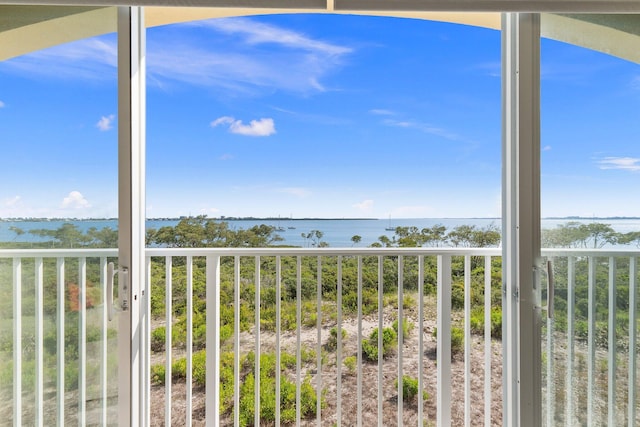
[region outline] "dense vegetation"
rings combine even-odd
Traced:
[[[282,331],[293,331],[298,326],[315,328],[319,310],[323,324],[335,324],[338,296],[338,271],[341,271],[342,311],[345,316],[355,315],[361,297],[363,314],[378,313],[378,256],[362,257],[362,287],[358,290],[358,263],[355,257],[343,257],[339,267],[337,257],[326,256],[319,265],[316,257],[301,257],[301,285],[297,285],[297,257],[281,257],[281,301],[280,323]],[[260,257],[260,290],[255,289],[255,259],[223,257],[221,261],[221,337],[223,348],[228,350],[234,331],[234,269],[240,270],[240,330],[250,332],[254,329],[256,292],[260,293],[260,327],[262,331],[274,331],[276,327],[277,264],[275,256]],[[280,241],[274,227],[266,225],[234,230],[227,223],[201,216],[182,219],[176,226],[147,231],[147,245],[177,248],[208,247],[269,247]],[[206,304],[205,258],[194,257],[190,266],[185,257],[173,257],[171,308],[173,319],[171,342],[174,348],[186,347],[187,270],[192,268],[193,318],[194,378],[196,386],[204,386],[204,359]],[[397,227],[392,237],[381,236],[373,247],[488,247],[500,245],[500,231],[495,227],[480,228],[466,225],[447,230],[442,224],[427,228]],[[583,224],[571,222],[543,232],[543,246],[575,248],[600,248],[608,244],[640,244],[640,232],[618,234],[606,224]],[[415,308],[418,290],[418,258],[406,256],[401,265],[396,257],[383,257],[383,305],[391,307]],[[66,262],[64,287],[66,319],[65,342],[67,389],[77,388],[78,320],[78,260],[69,258]],[[0,259],[0,383],[10,388],[13,380],[10,359],[13,347],[12,326],[12,259]],[[117,231],[109,228],[81,231],[73,224],[67,223],[55,230],[33,230],[29,232],[50,239],[30,246],[48,248],[113,247],[117,246]],[[596,325],[597,343],[607,347],[607,331],[609,259],[595,257]],[[628,345],[629,290],[628,259],[619,259],[616,265],[617,347]],[[589,258],[577,257],[575,261],[576,338],[584,340],[587,336]],[[484,259],[471,257],[471,325],[473,333],[484,334]],[[567,257],[554,259],[556,331],[567,332]],[[276,367],[273,353],[264,352],[260,359],[261,415],[265,420],[272,420],[275,384],[272,380]],[[251,426],[254,412],[252,388],[255,378],[253,352],[242,355],[240,408],[242,423]],[[166,258],[153,258],[151,265],[151,311],[154,318],[165,318]],[[491,329],[493,337],[500,338],[502,329],[501,258],[493,257],[491,267]],[[57,292],[56,260],[44,260],[44,313],[50,324],[55,324]],[[33,317],[35,308],[34,261],[24,259],[22,269],[23,317]],[[452,260],[452,308],[459,311],[464,305],[464,258],[455,256]],[[87,260],[87,308],[101,306],[100,269],[96,260]],[[292,414],[290,394],[295,388],[290,377],[291,356],[284,352],[280,368],[284,378],[281,386],[283,418]],[[45,367],[51,371],[47,375],[55,377],[56,327],[45,327]],[[425,256],[424,295],[433,296],[436,291],[436,257]],[[373,364],[378,358],[378,332],[376,328],[362,343],[363,359]],[[303,416],[313,416],[316,409],[316,394],[307,376],[303,384]],[[33,382],[34,346],[23,348],[23,376],[26,391]],[[382,329],[383,358],[392,353],[397,342],[398,324]],[[164,352],[166,336],[164,325],[152,330],[151,347],[154,352]],[[233,385],[232,353],[225,353],[221,363],[221,373]],[[303,235],[309,246],[327,246],[319,229]],[[452,328],[453,352],[462,351],[464,338],[459,327]],[[172,380],[185,377],[185,359],[176,359],[172,371]],[[224,389],[221,395],[222,408],[229,413],[233,410],[231,390]],[[403,378],[405,398],[412,398],[417,391],[412,378]],[[98,341],[102,336],[98,326],[91,324],[87,330],[88,342]],[[165,381],[164,365],[153,366],[153,380],[159,384]],[[404,301],[398,301],[398,266],[403,268]],[[324,349],[333,353],[338,334],[335,327]],[[25,322],[24,342],[33,342],[35,336],[29,322]],[[322,278],[320,289],[322,306],[316,307],[319,272]],[[28,245],[16,241],[2,243],[1,247],[24,247]],[[299,296],[302,306],[300,319],[295,308]],[[408,335],[411,325],[403,324],[402,333]],[[354,361],[348,356],[343,362],[348,368]],[[25,232],[14,226],[16,239]],[[355,234],[351,240],[357,244],[361,239]],[[309,352],[309,362],[315,357]]]

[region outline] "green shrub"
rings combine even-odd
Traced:
[[[160,326],[152,331],[151,338],[151,350],[154,352],[161,352],[165,350],[165,346],[166,330],[164,326]]]
[[[356,356],[348,356],[350,357],[346,357],[343,361],[344,364],[347,369],[348,373],[352,375],[355,374],[356,370],[357,358]]]
[[[333,327],[330,331],[330,334],[327,340],[326,347],[327,351],[332,351],[336,349],[337,347],[337,340],[338,338],[337,327]],[[343,328],[341,330],[341,340],[344,341],[347,335],[347,331]]]
[[[482,335],[484,335],[484,307],[480,306],[478,307],[474,307],[471,312],[470,322],[471,332]],[[502,309],[499,307],[493,307],[491,310],[491,336],[494,338],[501,338],[502,330]]]
[[[362,347],[363,355],[369,360],[374,362],[378,360],[378,336],[379,332],[377,328],[373,330],[368,339],[362,342]],[[397,334],[393,328],[388,327],[382,329],[382,354],[383,358],[387,357],[395,348],[397,344]]]
[[[413,328],[414,324],[406,319],[403,319],[403,326],[402,328],[403,338],[409,336],[410,333]],[[398,323],[398,319],[397,319],[393,322],[392,326],[395,332],[397,333],[399,332]]]
[[[464,330],[458,327],[452,326],[451,329],[451,352],[452,358],[456,354],[464,352]],[[435,328],[433,333],[433,337],[437,339],[437,328]]]
[[[419,379],[404,375],[402,381],[403,399],[406,401],[413,400],[418,394],[418,380]],[[427,392],[423,390],[423,400],[428,400],[429,396]],[[395,385],[396,389],[398,386],[398,380],[396,380]]]

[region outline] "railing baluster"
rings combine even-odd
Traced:
[[[296,319],[297,323],[296,328],[296,340],[297,344],[296,355],[296,419],[296,425],[300,425],[301,417],[301,357],[302,359],[301,351],[301,330],[302,316],[301,303],[302,281],[302,275],[301,256],[297,256],[296,275],[297,273],[296,282]]]
[[[471,334],[470,329],[471,307],[471,255],[465,255],[464,260],[464,403],[464,420],[465,426],[469,427],[471,420]]]
[[[86,383],[87,369],[86,328],[87,316],[86,307],[87,303],[86,294],[87,290],[86,285],[86,256],[79,259],[79,312],[79,332],[78,336],[79,342],[79,382],[78,386],[79,398],[79,409],[78,424],[81,426],[86,426],[86,410],[87,390]]]
[[[165,259],[165,342],[165,426],[170,427],[172,423],[172,347],[172,329],[173,319],[172,296],[172,256],[166,256]]]
[[[235,255],[234,260],[234,425],[239,427],[240,421],[240,310],[240,288],[241,284],[240,275],[240,257]]]
[[[192,389],[193,367],[193,261],[192,256],[187,256],[186,259],[186,426],[189,427],[192,425],[192,400],[193,393]]]
[[[316,366],[317,373],[316,408],[316,415],[317,427],[321,427],[322,391],[322,320],[322,258],[317,255],[317,293],[316,297],[317,315],[317,327]]]
[[[57,312],[56,331],[57,337],[56,352],[57,394],[57,427],[63,427],[65,424],[65,315],[65,261],[63,257],[58,257],[56,262],[57,282]]]
[[[342,257],[340,254],[337,258],[337,349],[336,353],[337,381],[336,391],[337,397],[337,426],[340,427],[342,422]]]
[[[548,315],[546,317],[547,332],[546,341],[546,372],[546,425],[550,427],[554,425],[555,411],[556,402],[555,399],[555,344],[554,333],[555,323],[554,319]],[[552,303],[549,299],[551,296],[547,293],[547,311],[552,304]]]
[[[216,427],[220,425],[220,255],[207,255],[206,260],[206,304],[207,308],[206,325],[206,363],[207,367],[206,374],[206,423],[207,427]]]
[[[144,340],[143,351],[145,368],[143,375],[144,381],[142,389],[144,396],[144,414],[147,426],[151,424],[151,380],[150,376],[151,362],[151,352],[150,348],[151,332],[151,306],[150,302],[151,298],[151,260],[149,256],[145,256],[145,262],[146,276],[144,289],[142,291],[142,305],[144,320],[142,323]]]
[[[22,331],[22,259],[14,256],[13,261],[13,419],[14,425],[22,425]]]
[[[254,426],[260,426],[260,385],[260,375],[261,345],[260,340],[261,324],[260,319],[261,315],[260,311],[261,291],[261,279],[260,256],[255,256],[255,275],[254,279],[255,287],[255,299],[254,303],[255,309],[255,323],[254,330],[255,338],[254,385]]]
[[[363,285],[362,268],[362,256],[357,256],[357,281],[358,285],[357,290],[357,426],[362,427],[362,414],[363,410],[362,393],[362,384],[363,378],[362,371],[362,314],[362,289]]]
[[[35,382],[35,425],[39,426],[43,426],[43,395],[44,381],[43,377],[44,371],[43,355],[44,345],[43,336],[44,322],[43,318],[44,314],[43,303],[43,258],[38,256],[35,260],[35,350]]]
[[[628,426],[632,427],[636,425],[636,411],[637,387],[635,386],[637,379],[637,345],[638,319],[637,315],[638,309],[637,292],[638,282],[637,257],[631,257],[629,269],[629,348],[628,395]]]
[[[575,417],[574,400],[574,378],[575,346],[575,303],[576,299],[575,290],[575,265],[576,257],[568,256],[567,262],[568,266],[567,281],[567,309],[568,313],[567,326],[567,362],[566,389],[566,425],[572,425]]]
[[[437,264],[437,378],[437,388],[438,392],[437,399],[437,426],[442,427],[451,425],[451,255],[438,255]]]
[[[107,426],[108,418],[107,410],[108,408],[108,357],[108,328],[109,324],[108,320],[107,299],[107,257],[100,257],[100,280],[102,295],[103,308],[101,314],[101,354],[100,358],[101,368],[101,384],[102,388],[101,399],[101,422],[103,426]],[[147,366],[151,367],[148,363]]]
[[[608,334],[608,394],[608,425],[612,426],[616,425],[616,389],[617,359],[616,354],[617,350],[616,335],[616,308],[617,304],[616,291],[616,263],[614,257],[609,257],[609,284],[608,289],[609,293]]]
[[[418,345],[418,408],[418,426],[422,427],[424,423],[424,401],[423,397],[424,383],[424,332],[423,328],[424,322],[424,266],[424,256],[420,255],[418,258],[418,323],[417,328],[419,344]]]
[[[401,427],[403,424],[403,346],[404,339],[403,334],[403,314],[403,307],[404,291],[403,287],[404,277],[404,259],[402,255],[400,255],[397,262],[398,298],[398,315],[397,322],[398,326],[397,341],[398,348],[397,369],[397,379],[398,383],[397,388],[397,402],[397,425]],[[380,330],[378,335],[382,335],[382,330]]]
[[[484,342],[485,346],[484,351],[484,401],[485,405],[484,409],[485,427],[491,426],[492,391],[491,382],[492,342],[492,303],[491,299],[492,295],[491,277],[492,269],[492,261],[491,256],[485,256],[484,275],[484,338]]]
[[[281,330],[281,260],[279,255],[276,258],[276,359],[275,376],[276,388],[275,392],[276,396],[275,409],[275,425],[280,426],[280,417],[281,395],[280,389],[281,375]]]
[[[384,260],[383,256],[378,256],[378,393],[377,398],[378,402],[378,426],[383,427],[383,384],[384,378],[383,374],[382,347],[383,316],[383,285],[384,277],[383,273]]]
[[[595,395],[596,391],[595,386],[596,342],[595,344],[596,322],[596,259],[591,256],[588,259],[588,324],[588,373],[587,396],[587,425],[592,426],[596,424],[595,415]]]
[[[14,425],[18,426],[22,425],[22,294],[22,259],[17,257],[13,259],[13,419]]]

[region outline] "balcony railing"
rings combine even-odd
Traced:
[[[149,368],[143,373],[144,396],[151,425],[188,425],[205,419],[208,425],[442,425],[502,425],[501,303],[501,249],[443,248],[382,248],[146,249],[148,270],[141,331],[147,344],[143,356]],[[105,311],[107,261],[117,261],[116,250],[0,250],[2,322],[0,355],[2,412],[9,423],[43,425],[76,423],[106,425],[116,418],[117,367],[113,356],[117,330]],[[542,274],[543,340],[543,396],[546,425],[638,425],[637,318],[638,252],[606,251],[544,250],[543,255],[553,262],[554,298],[548,299],[546,275]]]

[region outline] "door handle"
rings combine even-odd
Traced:
[[[116,271],[113,261],[107,264],[107,312],[109,321],[112,320],[115,313],[114,300],[113,292],[114,278],[117,273],[121,273],[120,280],[120,289],[119,293],[121,302],[121,311],[128,311],[128,303],[127,296],[129,279],[128,274],[128,267],[122,267]]]
[[[551,260],[547,260],[547,281],[548,285],[547,298],[547,312],[549,320],[554,318],[554,298],[555,288],[553,272],[553,264]]]

